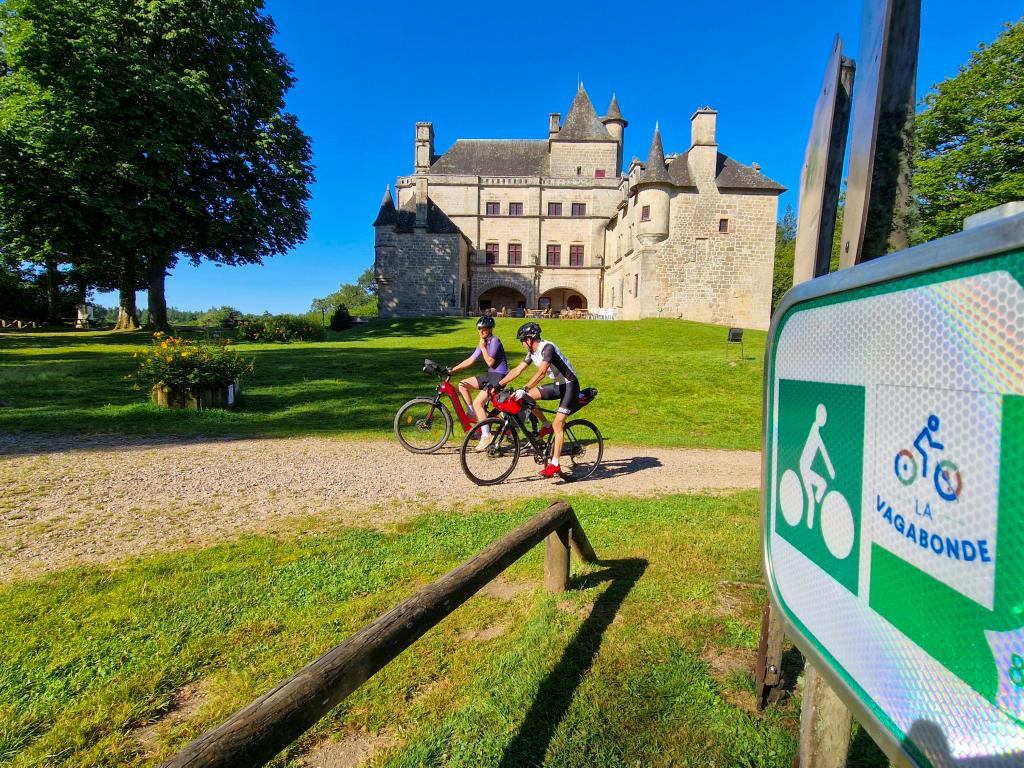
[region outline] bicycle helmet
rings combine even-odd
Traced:
[[[517,340],[521,342],[527,338],[540,338],[541,334],[541,329],[538,323],[532,322],[526,322],[518,330],[516,336]]]
[[[488,315],[482,315],[478,320],[476,324],[476,328],[486,328],[493,329],[496,324],[494,318]]]

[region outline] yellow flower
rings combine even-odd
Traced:
[[[164,336],[164,332],[160,331],[158,331],[153,334],[154,338],[160,338]]]
[[[173,361],[173,357],[171,355],[167,355],[166,357],[166,361],[169,363]]]

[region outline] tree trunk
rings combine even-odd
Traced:
[[[147,327],[152,329],[170,333],[170,329],[167,318],[167,309],[165,291],[166,261],[160,257],[154,256],[149,259],[148,270],[148,318]]]
[[[48,248],[45,257],[47,300],[47,325],[59,325],[61,321],[60,314],[60,276],[56,260]]]
[[[113,330],[135,330],[139,328],[138,315],[136,303],[136,262],[134,257],[128,256],[122,261],[122,270],[119,282],[119,299],[118,318]]]

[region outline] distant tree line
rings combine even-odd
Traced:
[[[991,45],[981,44],[957,75],[935,86],[925,98],[915,122],[915,154],[913,168],[913,194],[909,210],[898,211],[897,219],[906,225],[911,243],[920,243],[958,232],[968,216],[1010,201],[1024,200],[1024,19],[1008,25]],[[788,206],[778,225],[772,311],[792,284],[796,229],[792,206]],[[838,267],[838,246],[842,225],[843,205],[840,201],[832,254],[832,270]]]
[[[117,328],[137,328],[136,290],[147,289],[150,325],[166,329],[169,320],[164,287],[166,274],[181,259],[230,265],[256,263],[287,250],[306,237],[308,188],[313,179],[310,141],[284,107],[284,95],[294,82],[290,65],[273,44],[274,23],[263,11],[263,1],[155,0],[125,3],[120,0],[0,0],[0,314],[38,313],[44,304],[46,319],[55,323],[94,289],[119,291]]]
[[[311,312],[320,313],[322,318],[337,318],[330,326],[338,331],[348,326],[345,317],[376,317],[378,310],[376,278],[373,269],[367,269],[359,276],[354,284],[342,284],[338,290],[322,298],[315,298],[311,305]],[[345,312],[339,312],[342,307]]]

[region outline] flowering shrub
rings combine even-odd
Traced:
[[[324,336],[323,328],[305,317],[293,315],[264,315],[260,316],[249,316],[242,319],[239,328],[239,332],[242,338],[250,341],[261,342],[287,342],[299,340],[304,341],[322,340]]]
[[[230,349],[231,340],[214,344],[165,335],[157,331],[152,345],[133,354],[139,361],[139,369],[128,377],[134,380],[136,389],[161,385],[173,390],[188,390],[203,386],[226,386],[243,374],[252,372],[253,364]]]

